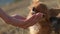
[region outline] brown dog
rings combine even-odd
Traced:
[[[28,18],[32,16],[32,14],[34,14],[40,12],[44,14],[43,18],[37,23],[34,25],[30,27],[29,26],[30,34],[50,34],[51,32],[51,23],[49,19],[51,16],[57,16],[60,10],[60,9],[48,9],[46,5],[44,4],[38,3],[34,5],[36,5],[37,6],[33,6],[32,10],[31,10],[29,15]],[[56,13],[56,11],[57,11],[57,12]]]

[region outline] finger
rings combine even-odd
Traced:
[[[44,14],[40,13],[35,14],[37,15],[35,19],[38,19],[43,17],[43,15]]]
[[[35,23],[36,19],[39,18],[39,13],[36,14],[38,15],[33,15],[31,18],[27,20],[28,24],[30,22],[31,23]]]
[[[41,19],[42,19],[43,14],[42,16],[42,14],[37,14],[37,15],[34,20],[33,22],[37,22]]]
[[[24,21],[30,22],[35,18],[36,14],[33,15],[33,16],[28,19],[27,19]]]

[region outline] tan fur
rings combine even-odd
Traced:
[[[55,16],[59,13],[60,10],[56,9],[48,9],[47,7],[41,6],[39,5],[42,3],[38,2],[35,4],[33,4],[37,6],[35,6],[31,5],[34,7],[42,13],[46,15],[39,21],[39,22],[34,25],[30,27],[29,26],[30,34],[50,34],[51,32],[51,22],[49,20],[50,17],[54,15]],[[31,7],[30,12],[28,18],[31,17],[33,12],[32,13],[32,9]],[[52,12],[53,15],[51,15]],[[58,12],[56,12],[57,10]]]

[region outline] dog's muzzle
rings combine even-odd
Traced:
[[[32,14],[36,14],[37,13],[41,11],[36,10],[34,6],[32,10],[33,11]],[[43,17],[45,17],[45,14],[43,14]]]

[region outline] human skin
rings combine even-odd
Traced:
[[[8,24],[10,24],[14,26],[24,28],[28,28],[28,27],[33,25],[39,21],[43,16],[43,14],[41,13],[34,14],[33,16],[28,19],[18,15],[14,16],[10,16],[7,14],[0,8],[0,17]]]

